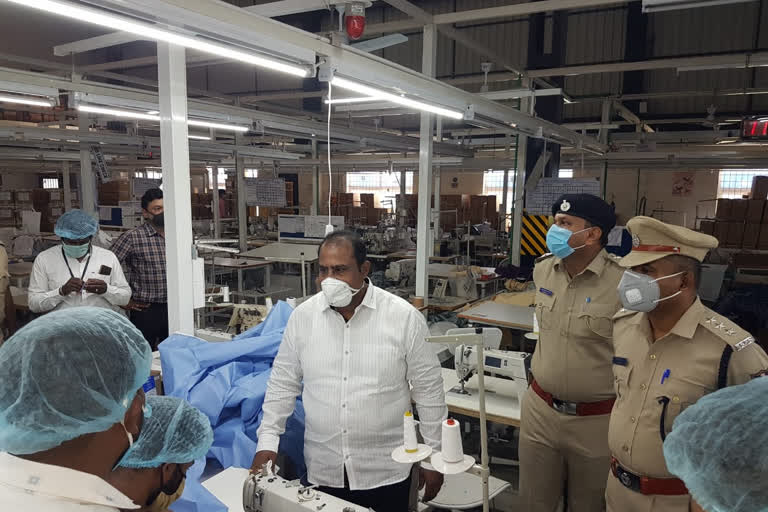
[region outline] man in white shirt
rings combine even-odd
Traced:
[[[263,464],[276,459],[280,436],[285,430],[285,422],[294,410],[295,398],[301,393],[305,412],[304,450],[309,482],[320,485],[323,491],[361,506],[374,508],[378,512],[402,512],[408,510],[411,467],[392,461],[391,452],[403,443],[403,416],[414,401],[421,421],[420,430],[425,442],[438,451],[440,447],[442,422],[447,415],[440,365],[434,351],[424,341],[429,332],[424,317],[406,301],[370,284],[367,278],[370,268],[364,243],[353,232],[341,231],[328,235],[319,248],[319,271],[318,284],[322,291],[297,307],[289,319],[278,354],[274,362],[263,406],[263,418],[258,433],[258,446],[252,469],[259,470]],[[443,482],[442,474],[420,468],[420,486],[426,486],[424,500],[428,501],[436,496]]]
[[[67,512],[109,512],[140,508],[106,481],[140,433],[144,420],[145,399],[142,387],[149,377],[152,356],[149,345],[138,330],[122,314],[104,308],[84,307],[49,313],[31,322],[0,346],[0,498],[0,511]]]
[[[98,229],[98,222],[91,216],[78,209],[67,212],[59,218],[53,231],[62,239],[62,244],[43,251],[36,257],[30,278],[28,301],[32,312],[40,313],[67,308],[85,306],[103,307],[118,310],[118,306],[125,306],[131,298],[131,290],[118,259],[111,251],[95,246],[91,242]]]

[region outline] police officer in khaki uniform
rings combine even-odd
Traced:
[[[663,443],[679,413],[702,397],[721,388],[744,383],[763,373],[768,366],[768,357],[750,334],[703,305],[697,295],[700,267],[709,249],[718,246],[715,238],[682,227],[666,224],[648,217],[635,217],[627,223],[633,238],[633,251],[621,260],[621,265],[628,268],[619,286],[619,295],[625,309],[616,315],[613,329],[615,350],[613,362],[617,399],[611,415],[609,438],[612,460],[606,494],[608,512],[688,512],[691,499],[685,485],[668,471],[663,452]]]
[[[539,258],[534,269],[536,292],[536,313],[540,334],[532,360],[532,383],[523,401],[519,452],[521,496],[526,512],[555,512],[566,490],[570,512],[598,512],[604,509],[605,476],[610,464],[607,440],[609,416],[615,398],[611,362],[613,354],[612,335],[612,317],[620,308],[616,288],[623,272],[616,258],[604,250],[608,234],[615,224],[614,208],[598,197],[585,194],[570,194],[559,197],[552,210],[555,220],[547,235],[547,244],[551,253]]]

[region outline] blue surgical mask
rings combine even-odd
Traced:
[[[90,242],[80,245],[71,245],[63,244],[63,250],[66,256],[74,259],[78,259],[83,257],[89,252]]]
[[[569,245],[569,239],[575,234],[588,230],[589,228],[574,232],[554,224],[548,230],[546,238],[546,243],[548,248],[552,254],[561,259],[564,259],[574,253],[576,249],[580,249],[586,245],[584,245],[574,248]]]

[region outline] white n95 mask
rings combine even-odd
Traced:
[[[682,290],[666,297],[660,298],[660,288],[657,281],[677,276],[685,272],[680,272],[667,276],[656,279],[654,279],[644,274],[640,274],[627,270],[624,273],[618,287],[618,291],[620,299],[624,308],[628,310],[642,312],[649,312],[656,308],[657,304],[662,301],[670,299],[680,294]]]
[[[347,283],[335,278],[327,278],[321,282],[322,291],[331,307],[347,307],[352,301],[353,296],[360,291],[361,288],[357,289],[351,288]]]

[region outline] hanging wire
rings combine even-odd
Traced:
[[[328,206],[328,225],[332,224],[331,219],[331,209],[332,187],[332,176],[331,153],[331,125],[332,103],[331,104],[332,96],[332,85],[330,79],[328,82],[328,107],[327,130],[327,157],[329,181]]]

